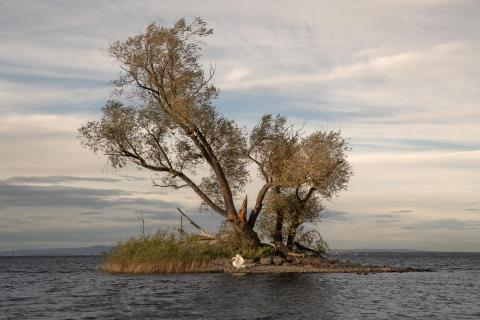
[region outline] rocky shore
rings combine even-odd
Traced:
[[[396,272],[400,273],[405,272],[422,272],[431,271],[431,269],[423,269],[407,267],[398,267],[371,265],[362,265],[357,263],[346,261],[340,261],[322,257],[315,257],[311,256],[301,257],[296,257],[288,256],[284,258],[277,256],[262,258],[256,262],[249,260],[245,261],[245,268],[237,269],[230,263],[226,263],[222,272],[248,274],[271,273],[351,273],[364,274],[375,273]]]
[[[303,257],[291,256],[282,257],[280,256],[271,256],[261,258],[255,261],[250,259],[245,259],[244,267],[239,269],[234,267],[231,260],[227,259],[218,259],[191,263],[187,266],[177,265],[176,264],[167,269],[163,265],[161,269],[153,264],[125,264],[121,265],[113,264],[103,264],[98,270],[113,273],[147,274],[164,273],[214,273],[247,274],[288,273],[353,273],[360,274],[383,273],[424,272],[433,271],[430,269],[426,269],[407,267],[393,267],[385,265],[363,265],[354,262],[334,260],[328,257],[308,256]]]

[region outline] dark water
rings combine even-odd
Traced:
[[[368,255],[344,256],[340,258],[369,263],[435,268],[435,272],[425,273],[381,274],[358,275],[354,274],[293,274],[234,276],[223,274],[170,275],[144,276],[112,275],[96,272],[95,268],[99,261],[97,257],[22,257],[0,258],[0,319],[303,319],[480,319],[480,254],[450,253],[377,253]]]

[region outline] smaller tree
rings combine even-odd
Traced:
[[[293,189],[289,188],[282,188],[275,187],[267,196],[264,211],[260,217],[257,227],[262,235],[272,240],[278,245],[287,244],[292,245],[301,226],[306,223],[314,223],[319,221],[320,219],[323,206],[319,198],[315,195],[311,197],[304,203],[298,200]]]
[[[264,133],[265,137],[275,137],[267,139],[260,150],[256,153],[259,169],[266,182],[271,185],[266,196],[266,203],[264,212],[260,218],[258,229],[263,236],[270,239],[279,246],[285,245],[291,251],[301,238],[304,243],[307,239],[314,240],[318,243],[324,242],[322,238],[313,234],[314,230],[307,230],[304,224],[313,224],[319,221],[323,207],[322,200],[330,200],[340,191],[345,189],[352,172],[351,166],[346,159],[346,153],[349,149],[348,144],[339,131],[316,131],[305,137],[298,131],[293,131],[291,127],[286,125],[284,118],[265,118],[256,129],[259,131],[274,133],[269,135]]]

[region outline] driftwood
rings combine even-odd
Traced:
[[[269,245],[273,247],[275,249],[275,253],[283,258],[286,258],[287,256],[298,257],[305,257],[305,253],[300,253],[291,251],[283,244],[267,243],[267,245]]]
[[[324,253],[318,251],[308,247],[304,246],[298,242],[296,242],[294,243],[298,250],[299,249],[301,251],[307,252],[315,255],[323,257],[325,256]]]
[[[189,217],[179,208],[177,206],[177,209],[183,217],[184,217],[188,220],[190,224],[196,228],[199,232],[200,233],[199,235],[206,240],[211,240],[216,238],[214,236],[209,234],[202,228]],[[182,232],[183,232],[185,233],[186,232],[182,230]]]
[[[305,257],[305,254],[301,253],[289,252],[286,253],[287,256],[298,257]]]
[[[182,229],[184,228],[176,228],[176,229],[180,234],[182,236],[189,236],[189,234]]]

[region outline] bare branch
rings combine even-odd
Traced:
[[[180,213],[183,216],[189,221],[191,225],[195,227],[200,233],[200,235],[214,239],[215,237],[209,234],[202,228],[189,217],[179,208],[177,206],[177,209]]]
[[[152,180],[153,186],[157,187],[168,188],[174,188],[176,190],[189,186],[188,184],[178,185],[174,183],[168,184],[160,184],[156,183],[154,179],[152,177]]]

